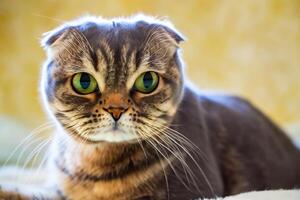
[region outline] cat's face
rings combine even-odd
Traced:
[[[173,29],[158,22],[151,22],[147,20],[128,20],[106,21],[97,19],[87,20],[71,24],[67,24],[48,34],[44,40],[44,45],[48,52],[48,59],[43,69],[42,86],[43,95],[47,106],[66,132],[77,137],[87,141],[97,142],[101,141],[114,142],[130,141],[149,137],[154,134],[160,134],[171,121],[181,99],[183,87],[183,80],[180,59],[177,51],[178,43],[183,39]]]

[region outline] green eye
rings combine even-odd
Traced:
[[[94,77],[87,73],[78,73],[74,75],[72,81],[72,85],[75,91],[80,94],[88,94],[94,92],[97,88],[97,83]]]
[[[158,84],[159,78],[157,74],[157,73],[150,71],[151,72],[146,72],[139,76],[136,80],[134,84],[134,88],[138,91],[144,93],[150,93],[155,90]]]

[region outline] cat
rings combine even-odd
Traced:
[[[41,82],[42,98],[47,112],[56,125],[47,166],[39,175],[45,181],[30,185],[21,183],[15,184],[12,178],[9,184],[1,180],[0,199],[17,199],[124,200],[163,200],[167,199],[180,200],[221,197],[256,190],[296,188],[300,186],[300,152],[282,130],[260,111],[245,99],[236,96],[217,94],[202,94],[188,85],[184,77],[180,46],[184,38],[169,21],[138,15],[130,18],[105,19],[94,17],[85,17],[66,23],[45,35],[41,43],[47,53],[48,58],[43,66]]]

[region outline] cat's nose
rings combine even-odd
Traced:
[[[104,108],[106,107],[102,108],[109,113],[110,113],[113,118],[115,121],[119,120],[122,114],[127,111],[128,107],[127,108],[125,107],[110,107]]]
[[[119,120],[122,114],[128,110],[128,102],[126,102],[126,101],[123,94],[115,92],[117,93],[111,93],[106,96],[104,106],[103,104],[103,109],[109,113],[111,114],[115,121]]]

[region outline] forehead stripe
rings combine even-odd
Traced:
[[[92,59],[92,64],[96,72],[97,71],[98,72],[99,71],[98,64],[98,58],[95,52],[91,51],[90,50],[90,54]]]

